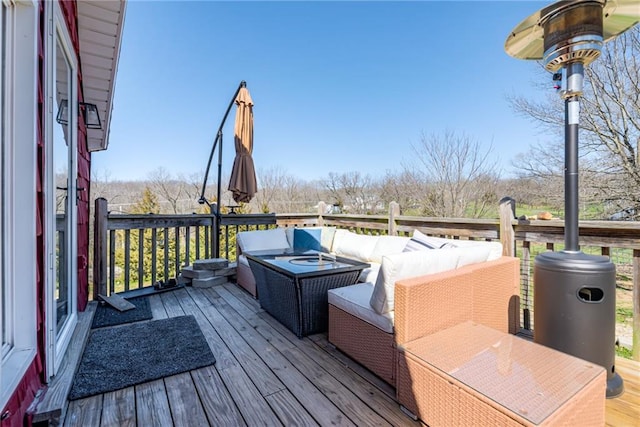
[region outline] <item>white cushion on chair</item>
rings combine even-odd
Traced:
[[[237,233],[237,242],[242,252],[254,251],[288,249],[291,247],[288,242],[283,228],[274,228],[274,229],[250,231],[245,231]]]
[[[360,319],[373,325],[387,333],[393,333],[393,327],[394,317],[392,312],[381,314],[375,312],[369,304],[374,285],[371,283],[360,283],[354,285],[328,290],[328,302],[338,308]]]
[[[424,251],[415,251],[389,255],[383,257],[380,271],[371,297],[370,304],[375,311],[380,314],[386,313],[394,310],[394,296],[395,284],[398,280],[432,274],[455,269],[467,265],[486,261],[490,254],[491,247],[484,245],[477,245],[472,247],[460,248],[436,249]]]

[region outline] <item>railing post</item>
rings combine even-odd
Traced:
[[[515,257],[516,252],[515,249],[515,232],[511,221],[515,218],[515,200],[509,197],[503,197],[499,203],[500,233],[500,240],[503,247],[503,255],[508,256]]]
[[[633,285],[632,296],[633,300],[632,339],[632,359],[636,361],[640,361],[640,250],[634,249],[633,252]]]
[[[399,205],[396,201],[389,202],[389,208],[388,231],[388,236],[397,236],[397,230],[396,217],[400,215],[400,210]]]
[[[220,217],[220,215],[212,215],[211,228],[211,233],[210,238],[211,246],[210,253],[207,257],[214,258],[218,258],[220,253],[220,225],[218,224],[218,220]],[[213,205],[215,205],[216,212],[218,212],[219,206],[217,202]]]
[[[93,299],[98,300],[98,294],[107,295],[107,241],[108,219],[108,204],[106,198],[97,198],[94,203],[94,238],[93,271]]]
[[[324,225],[324,221],[323,216],[326,211],[326,206],[325,202],[321,201],[318,204],[318,226],[322,226]]]

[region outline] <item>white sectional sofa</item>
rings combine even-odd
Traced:
[[[358,281],[375,283],[381,264],[383,256],[402,252],[409,241],[409,237],[360,235],[349,231],[332,227],[310,227],[306,228],[278,228],[267,230],[263,230],[239,232],[236,239],[238,259],[237,268],[237,283],[255,297],[257,296],[255,281],[243,252],[272,250],[277,251],[289,249],[314,249],[370,263],[371,267],[362,271]]]
[[[424,277],[425,292],[431,292],[428,288],[429,277],[437,277],[439,273],[448,274],[456,281],[454,271],[459,271],[463,274],[479,265],[492,266],[491,262],[502,259],[502,245],[498,242],[492,242],[445,239],[426,236],[416,230],[413,237],[400,252],[386,254],[381,257],[381,264],[374,280],[370,280],[350,286],[329,290],[328,294],[329,310],[329,323],[328,340],[338,348],[368,368],[390,384],[395,385],[396,360],[395,335],[395,293],[396,283],[403,280]],[[510,260],[500,261],[497,271],[511,271],[513,262]],[[417,320],[420,316],[414,313],[409,317]],[[456,295],[456,290],[453,286],[450,291],[452,295]],[[508,298],[502,298],[500,302],[509,301],[511,293]]]

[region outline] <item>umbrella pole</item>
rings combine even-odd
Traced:
[[[222,155],[222,129],[239,93],[241,88],[246,87],[246,81],[241,81],[230,102],[218,129],[209,157],[203,181],[200,197],[198,201],[199,204],[207,204],[209,208],[210,214],[214,214],[212,211],[212,205],[205,199],[205,192],[209,173],[214,153],[219,142],[220,143],[218,167],[218,177],[217,190],[216,211],[215,238],[211,238],[213,242],[215,242],[214,248],[215,258],[219,257],[219,246],[220,222],[221,173]]]

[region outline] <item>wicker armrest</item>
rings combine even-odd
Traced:
[[[516,333],[519,322],[519,280],[520,276],[519,259],[511,257],[502,257],[496,260],[465,266],[455,270],[397,281],[395,285],[395,337],[397,346],[466,321],[474,321],[504,332]]]

